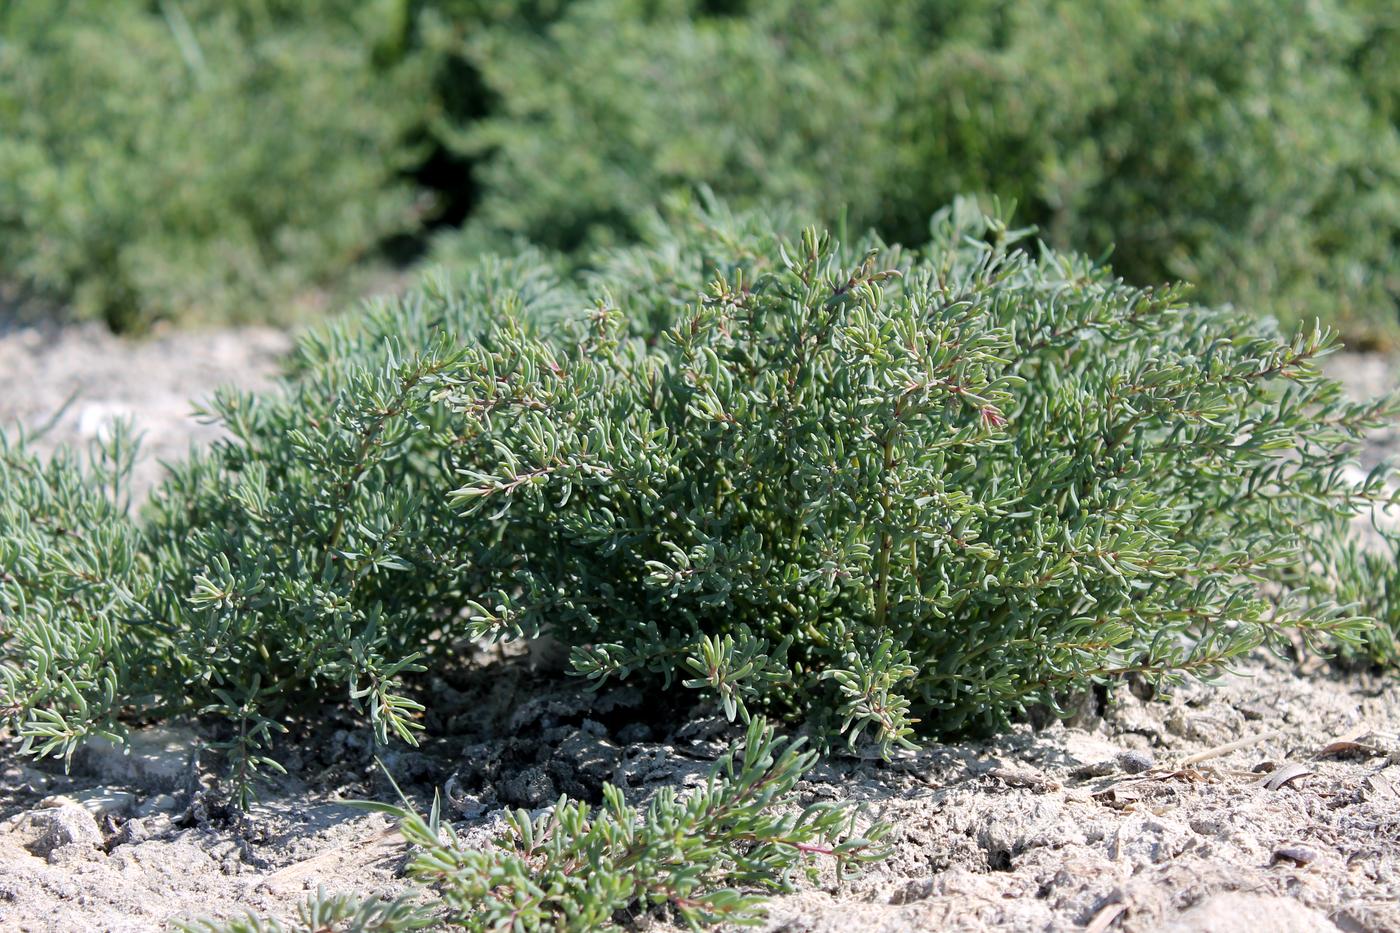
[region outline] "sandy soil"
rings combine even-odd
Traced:
[[[930,747],[887,764],[834,757],[800,788],[806,799],[850,799],[895,825],[893,857],[861,878],[838,886],[832,880],[774,900],[766,930],[778,931],[1025,930],[1400,931],[1400,683],[1361,672],[1340,673],[1315,660],[1260,657],[1212,684],[1189,683],[1164,696],[1131,682],[1093,700],[1071,721],[1019,729],[994,741]],[[81,751],[70,774],[0,752],[0,931],[153,930],[192,916],[231,916],[247,909],[285,916],[315,887],[397,894],[404,848],[385,818],[353,810],[344,801],[388,792],[362,730],[334,725],[283,745],[292,774],[244,816],[219,805],[199,731],[181,724],[142,731],[126,753],[99,745]],[[481,653],[474,665],[432,684],[435,739],[420,750],[396,750],[384,757],[395,778],[418,799],[451,782],[454,815],[470,837],[486,839],[505,806],[544,807],[561,791],[593,799],[605,780],[642,797],[659,786],[697,781],[734,733],[697,711],[657,711],[628,689],[592,696],[539,677],[524,658]],[[213,430],[190,423],[186,399],[228,380],[252,387],[266,383],[286,339],[266,330],[170,335],[139,344],[120,344],[96,330],[37,330],[0,328],[0,424],[43,424],[78,391],[45,443],[91,438],[116,412],[134,417],[162,458],[209,439]],[[1361,395],[1391,383],[1389,360],[1347,356],[1335,365]],[[638,922],[669,930],[660,917]]]
[[[1026,726],[990,742],[931,747],[888,764],[837,758],[819,767],[800,788],[805,799],[853,799],[872,817],[894,822],[894,856],[862,877],[839,886],[831,881],[773,901],[767,930],[1400,930],[1400,684],[1259,657],[1215,685],[1186,684],[1169,697],[1144,697],[1126,684],[1070,725]],[[0,769],[5,818],[0,820],[0,929],[25,931],[158,930],[167,920],[232,915],[245,909],[286,916],[308,892],[320,887],[398,894],[403,847],[384,819],[345,807],[344,800],[383,795],[370,750],[356,731],[320,735],[313,748],[302,746],[293,770],[319,776],[313,782],[285,781],[244,817],[219,807],[204,789],[212,776],[190,753],[199,739],[192,730],[163,727],[138,736],[133,756],[97,748],[80,756],[71,775],[7,759]],[[454,813],[466,835],[486,839],[499,823],[500,807],[542,807],[561,791],[593,798],[604,779],[641,796],[667,782],[684,786],[704,773],[732,735],[712,721],[695,718],[662,739],[629,739],[655,733],[651,713],[634,693],[596,697],[556,688],[526,690],[534,699],[508,709],[497,703],[493,721],[465,722],[466,738],[398,752],[386,759],[392,773],[421,801],[433,786],[451,782]],[[509,661],[477,671],[499,687],[524,676]],[[493,705],[455,693],[447,703],[490,721]]]
[[[138,494],[158,481],[161,461],[181,458],[192,444],[204,444],[218,436],[218,429],[191,418],[194,402],[208,397],[216,388],[230,383],[250,390],[266,386],[276,374],[278,358],[291,346],[287,334],[271,328],[200,331],[172,331],[139,341],[120,340],[99,324],[66,327],[49,324],[20,324],[0,318],[0,430],[46,431],[35,446],[46,452],[62,444],[84,448],[120,419],[130,419],[142,436],[144,454],[138,463],[132,491]]]

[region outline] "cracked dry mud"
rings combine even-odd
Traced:
[[[1400,681],[1260,655],[1213,684],[1190,683],[1157,697],[1140,684],[1121,684],[1066,722],[1021,727],[995,740],[929,747],[886,764],[838,757],[822,764],[799,789],[805,800],[850,798],[894,825],[892,858],[840,886],[833,877],[773,900],[765,930],[780,931],[1024,930],[1161,931],[1400,931]],[[99,746],[80,752],[71,774],[0,752],[0,931],[157,930],[180,918],[233,915],[249,909],[286,917],[311,890],[399,894],[404,847],[384,817],[351,809],[346,800],[389,794],[363,733],[345,721],[283,744],[293,772],[245,816],[227,811],[207,791],[210,761],[193,754],[199,735],[179,724],[140,731],[127,755]],[[607,780],[642,798],[661,785],[696,783],[735,734],[721,722],[684,709],[655,711],[628,689],[591,696],[533,672],[528,658],[482,651],[471,666],[432,683],[434,742],[385,758],[396,779],[420,802],[440,785],[466,838],[484,843],[499,826],[502,806],[547,806],[560,791],[592,798]],[[43,423],[78,388],[92,408],[69,407],[48,442],[78,439],[101,430],[107,412],[130,413],[169,457],[212,430],[191,430],[186,400],[228,380],[250,387],[266,383],[285,339],[267,332],[179,334],[132,346],[93,331],[30,331],[0,328],[0,423]],[[1390,384],[1390,361],[1348,356],[1335,368],[1363,395]],[[666,918],[640,917],[637,925],[669,931]]]

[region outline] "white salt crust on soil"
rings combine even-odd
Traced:
[[[855,880],[836,885],[834,877],[773,900],[765,930],[795,933],[925,930],[1398,931],[1400,919],[1400,681],[1259,656],[1212,684],[1190,683],[1163,697],[1126,683],[1068,723],[1020,728],[992,741],[932,747],[885,764],[836,758],[822,765],[800,789],[804,800],[851,799],[894,825],[892,858]],[[130,755],[97,748],[81,754],[72,775],[0,752],[0,931],[146,931],[194,916],[229,917],[249,909],[289,918],[300,900],[317,888],[397,895],[405,848],[385,819],[346,807],[345,799],[380,791],[359,754],[351,768],[325,768],[309,783],[284,780],[244,818],[217,811],[201,789],[210,778],[191,754],[196,734],[178,725],[139,732]],[[80,392],[45,443],[79,441],[98,433],[113,412],[134,417],[163,459],[217,434],[188,420],[188,401],[227,381],[251,388],[266,384],[287,341],[271,330],[175,333],[137,344],[118,342],[96,329],[0,328],[0,425],[44,423],[76,391]],[[691,784],[724,745],[724,734],[686,726],[655,741],[633,741],[625,702],[602,727],[587,709],[552,699],[516,723],[522,739],[542,735],[540,765],[491,776],[501,798],[530,801],[605,775],[642,797],[664,783]],[[419,789],[442,783],[484,753],[478,744],[450,754],[400,757],[398,767],[416,766]],[[1363,396],[1392,384],[1390,360],[1349,355],[1331,367]],[[501,800],[493,789],[458,807],[466,837],[484,841],[499,824]],[[324,761],[355,744],[340,733],[336,745],[298,754]],[[642,917],[638,925],[669,931],[665,919]],[[143,489],[159,474],[153,462],[142,473]],[[520,668],[502,663],[503,681]],[[1378,438],[1376,454],[1395,442]]]

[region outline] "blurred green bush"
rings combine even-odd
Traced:
[[[380,67],[372,61],[364,28],[338,8],[354,4],[316,3],[292,19],[277,19],[271,3],[159,2],[20,2],[5,10],[0,51],[0,277],[48,299],[69,304],[79,316],[102,318],[118,329],[142,329],[157,319],[240,320],[288,314],[296,297],[343,280],[346,270],[391,233],[416,229],[415,191],[400,175],[418,159],[407,131],[422,118],[413,90],[424,80],[416,63]]]
[[[286,317],[293,296],[340,284],[365,257],[415,258],[438,227],[436,256],[450,262],[524,238],[589,260],[596,248],[633,240],[664,196],[704,185],[734,203],[777,203],[853,232],[872,227],[888,240],[922,241],[930,214],[960,192],[1011,199],[1054,247],[1103,254],[1132,282],[1193,281],[1203,303],[1233,302],[1292,323],[1320,315],[1358,341],[1387,342],[1400,332],[1400,65],[1395,60],[1400,14],[1390,0],[820,0],[115,0],[19,0],[0,11],[0,283],[19,284],[124,328],[164,318]]]
[[[558,23],[542,33],[492,30],[475,37],[471,51],[499,105],[458,140],[467,153],[485,158],[478,223],[566,249],[635,232],[640,217],[667,191],[704,183],[730,199],[787,199],[831,222],[873,227],[892,240],[917,241],[936,207],[962,191],[1012,197],[1053,246],[1111,253],[1116,270],[1140,284],[1183,278],[1197,284],[1201,301],[1238,303],[1292,322],[1317,316],[1339,323],[1354,336],[1382,336],[1393,330],[1400,287],[1400,139],[1396,130],[1395,6],[1371,0],[1193,0],[1170,4],[1146,0],[998,0],[978,3],[751,0],[734,15],[707,15],[707,3],[652,4],[647,17],[629,0],[574,3]]]

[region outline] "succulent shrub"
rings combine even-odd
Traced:
[[[551,634],[575,646],[574,669],[598,680],[642,672],[711,691],[733,716],[750,705],[818,718],[822,734],[854,737],[867,727],[882,744],[908,736],[916,718],[937,732],[1000,725],[1028,703],[1048,703],[1090,680],[1134,672],[1207,671],[1291,626],[1306,634],[1348,629],[1347,614],[1260,589],[1293,574],[1303,537],[1322,540],[1359,498],[1379,494],[1378,480],[1359,490],[1335,472],[1351,445],[1392,403],[1352,406],[1311,365],[1329,339],[1316,332],[1285,341],[1234,314],[1185,308],[1177,293],[1133,290],[1082,261],[1015,250],[1016,232],[963,206],[937,217],[927,259],[876,251],[840,256],[822,236],[757,251],[771,260],[732,264],[644,351],[625,339],[628,315],[605,304],[571,356],[549,343],[482,356],[479,374],[445,396],[487,446],[454,467],[464,481],[451,495],[465,515],[485,519],[514,550],[470,608],[477,635]]]
[[[1358,4],[1194,1],[1162,12],[1155,4],[1061,4],[1053,20],[1022,12],[1016,41],[997,57],[1018,94],[1065,57],[1091,63],[1056,104],[1041,95],[1038,113],[1053,113],[1054,134],[1043,148],[1032,203],[1054,242],[1098,253],[1111,248],[1114,268],[1134,282],[1188,279],[1208,303],[1228,301],[1293,322],[1322,317],[1357,336],[1393,337],[1400,303],[1400,269],[1394,261],[1400,204],[1400,174],[1395,169],[1400,136],[1367,95],[1371,74],[1358,73],[1352,63],[1381,27],[1363,17]],[[984,123],[983,131],[997,139],[999,127]]]
[[[849,5],[760,3],[735,15],[706,15],[707,4],[692,2],[638,3],[631,0],[574,3],[544,30],[491,29],[472,38],[468,52],[498,104],[483,119],[462,128],[458,148],[484,161],[476,170],[483,196],[471,223],[564,249],[631,238],[640,217],[667,194],[705,183],[726,197],[797,203],[807,209],[850,201],[860,225],[877,221],[887,193],[880,188],[897,142],[884,133],[897,113],[898,99],[875,92],[895,85],[900,58],[879,54],[880,47],[917,42],[912,16],[895,16],[893,4],[876,4],[857,17]]]
[[[1092,2],[889,3],[762,0],[738,4],[580,0],[544,29],[492,29],[473,36],[470,55],[497,103],[464,129],[457,145],[474,159],[481,192],[465,243],[477,244],[483,227],[565,248],[633,237],[640,218],[666,193],[704,183],[729,199],[787,200],[834,225],[846,209],[852,226],[908,243],[920,237],[927,215],[959,193],[980,192],[1015,200],[1054,246],[1101,255],[1111,248],[1115,270],[1137,285],[1190,279],[1206,304],[1232,302],[1294,323],[1321,315],[1362,338],[1394,336],[1400,269],[1394,259],[1400,222],[1400,136],[1395,122],[1394,5],[1361,0]]]
[[[1400,36],[1400,10],[1386,0],[1349,0],[1347,7],[1359,17],[1363,39],[1351,56],[1368,97],[1372,100],[1382,116],[1393,124],[1400,125],[1400,65],[1395,58],[1396,43]]]
[[[90,471],[68,456],[44,465],[19,442],[8,442],[0,480],[0,707],[26,751],[69,755],[88,736],[122,730],[122,712],[151,716],[200,714],[236,724],[222,746],[237,790],[246,799],[253,772],[275,764],[262,753],[286,716],[314,709],[327,688],[368,711],[380,738],[411,736],[417,706],[397,688],[416,653],[450,656],[452,644],[429,638],[465,599],[458,578],[470,547],[445,499],[451,484],[438,468],[448,420],[430,396],[435,378],[499,314],[549,321],[574,297],[535,252],[512,260],[485,260],[449,294],[430,287],[303,340],[289,367],[295,375],[280,394],[221,393],[209,413],[227,425],[231,439],[173,469],[138,523],[115,498],[130,452],[115,461],[100,450]]]
[[[8,449],[0,546],[0,708],[29,750],[63,754],[92,732],[118,732],[128,716],[200,713],[230,722],[225,745],[243,788],[284,719],[340,697],[358,707],[382,739],[412,739],[419,726],[414,671],[450,664],[461,639],[552,636],[571,648],[572,670],[596,682],[627,676],[652,689],[679,682],[738,718],[763,713],[807,724],[822,741],[893,743],[1003,725],[1023,710],[1123,676],[1207,675],[1255,646],[1360,639],[1368,625],[1311,570],[1336,547],[1353,512],[1388,496],[1381,473],[1357,484],[1343,468],[1367,430],[1395,413],[1392,399],[1354,405],[1314,365],[1333,340],[1317,329],[1283,339],[1267,320],[1189,305],[1177,290],[1132,288],[1088,260],[1038,247],[1002,219],[961,202],[934,217],[929,244],[911,251],[872,239],[847,247],[812,229],[793,235],[752,215],[691,209],[583,275],[565,276],[539,255],[484,261],[452,286],[436,283],[306,338],[281,393],[222,393],[207,409],[231,437],[173,470],[138,523],[110,504],[103,480]],[[45,550],[58,528],[64,550]]]

